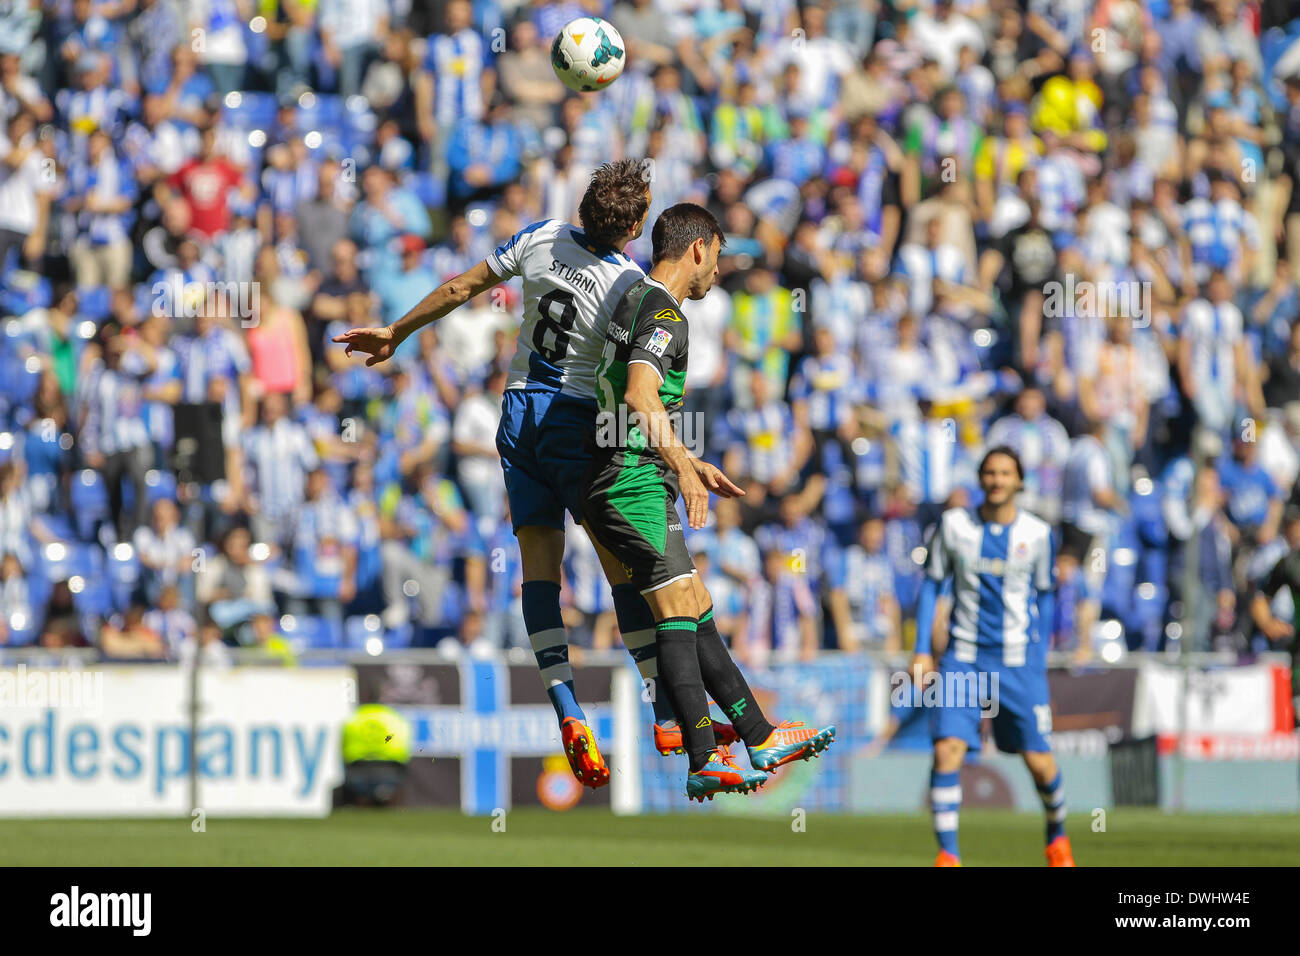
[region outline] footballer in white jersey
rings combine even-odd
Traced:
[[[979,748],[981,718],[991,716],[994,740],[1000,750],[1021,753],[1035,783],[1046,814],[1046,855],[1050,866],[1074,866],[1072,852],[1065,831],[1066,808],[1062,777],[1051,750],[1052,716],[1046,665],[1054,612],[1055,570],[1051,529],[1044,521],[1017,508],[1015,500],[1025,481],[1018,454],[1006,445],[989,449],[978,467],[984,501],[978,508],[946,510],[931,538],[917,616],[917,636],[913,670],[915,687],[926,687],[934,754],[929,790],[934,830],[939,845],[938,866],[961,866],[957,832],[962,793],[960,771],[968,747]],[[936,669],[929,650],[936,602],[944,582],[952,582],[952,606],[947,647]]]
[[[564,529],[566,509],[581,521],[581,486],[594,444],[596,416],[595,378],[611,313],[625,291],[645,273],[623,253],[590,241],[581,228],[552,219],[527,226],[492,253],[485,262],[502,278],[523,277],[524,314],[506,388],[497,439],[514,529],[530,527]]]
[[[523,316],[515,355],[510,368],[507,389],[544,388],[587,399],[595,399],[595,372],[601,356],[610,315],[626,289],[645,273],[623,252],[593,244],[581,229],[564,221],[546,220],[528,225],[488,256],[487,262],[502,279],[520,275],[523,280]]]

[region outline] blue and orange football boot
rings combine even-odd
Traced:
[[[662,755],[685,753],[680,723],[668,729],[656,723],[653,731],[654,735],[655,749]],[[712,722],[716,746],[728,746],[739,741],[739,737],[732,724]]]
[[[794,760],[804,760],[817,756],[833,742],[836,731],[834,725],[819,729],[804,727],[802,722],[782,721],[761,745],[747,748],[752,766],[758,770],[773,772],[779,767]]]
[[[934,864],[935,867],[961,867],[962,865],[960,858],[951,852],[944,850],[940,850]]]
[[[584,785],[593,789],[597,789],[608,784],[610,776],[609,769],[597,746],[594,734],[588,726],[574,717],[568,717],[561,724],[561,734],[565,755],[576,778]]]
[[[727,747],[719,747],[711,753],[707,764],[698,771],[691,771],[687,776],[687,798],[703,802],[706,798],[710,800],[718,793],[740,793],[745,794],[755,791],[767,781],[767,775],[759,771],[745,770],[737,766]]]
[[[1045,852],[1049,867],[1076,867],[1072,854],[1072,850],[1070,842],[1067,836],[1061,835],[1052,840],[1047,846]]]

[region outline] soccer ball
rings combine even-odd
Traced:
[[[551,49],[551,62],[556,75],[569,89],[580,92],[589,92],[604,88],[620,76],[626,64],[626,49],[621,36],[610,22],[596,17],[581,17],[566,24],[555,37]]]

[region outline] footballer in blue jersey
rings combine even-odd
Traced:
[[[940,847],[936,866],[961,866],[957,837],[958,815],[962,797],[959,774],[968,746],[978,747],[980,721],[986,711],[992,716],[995,741],[1001,750],[1020,753],[1036,783],[1047,816],[1046,855],[1050,866],[1074,866],[1071,849],[1064,828],[1066,810],[1062,777],[1050,748],[1051,714],[1046,668],[1056,580],[1051,529],[1044,521],[1016,507],[1016,497],[1023,485],[1023,468],[1015,451],[1003,445],[989,450],[980,463],[978,479],[985,501],[976,509],[955,508],[944,512],[930,538],[918,610],[916,652],[911,666],[916,688],[925,688],[934,749],[930,799],[936,836]],[[936,670],[930,651],[936,601],[947,583],[953,591],[948,640]]]

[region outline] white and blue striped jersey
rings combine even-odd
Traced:
[[[953,580],[949,652],[960,662],[975,662],[978,651],[982,660],[1008,667],[1025,666],[1030,644],[1040,641],[1036,596],[1055,588],[1053,548],[1049,524],[1020,509],[1008,525],[984,521],[975,509],[951,509],[945,512],[930,539],[925,573],[934,581]]]
[[[1095,503],[1095,492],[1111,488],[1113,484],[1110,458],[1106,450],[1095,436],[1084,434],[1072,440],[1064,470],[1062,485],[1062,519],[1095,537],[1106,535],[1110,531],[1111,520],[1109,512]]]
[[[761,408],[733,409],[727,414],[726,426],[732,444],[744,447],[744,473],[755,480],[764,483],[772,481],[788,467],[794,456],[793,443],[795,424],[790,406],[782,402],[770,401]]]
[[[889,632],[890,623],[886,608],[886,598],[897,598],[897,588],[894,570],[888,554],[883,551],[872,553],[865,550],[861,545],[854,544],[838,551],[829,562],[829,579],[832,590],[843,590],[849,604],[852,621],[863,630],[862,637],[868,640],[883,639]]]
[[[624,253],[592,244],[578,227],[559,220],[544,220],[527,226],[491,254],[486,261],[494,273],[504,278],[521,275],[523,282],[523,314],[515,355],[510,367],[507,389],[519,389],[541,385],[594,401],[596,372],[603,350],[609,318],[626,290],[645,273]]]
[[[303,502],[307,474],[320,464],[311,438],[303,427],[288,419],[279,419],[272,425],[260,425],[243,434],[243,444],[246,466],[251,475],[250,486],[257,491],[260,515],[271,520],[290,520],[296,515]]]
[[[1205,299],[1197,299],[1186,306],[1181,334],[1191,342],[1193,375],[1198,385],[1228,392],[1235,390],[1236,378],[1235,349],[1244,336],[1244,320],[1240,309],[1230,302],[1214,304]]]
[[[1065,35],[1066,39],[1072,46],[1083,41],[1092,6],[1091,0],[1030,0],[1028,8],[1030,13],[1038,14],[1046,19]]]
[[[960,250],[950,244],[940,244],[937,249],[914,243],[909,243],[902,246],[898,253],[897,271],[907,278],[910,287],[909,306],[919,319],[926,317],[933,307],[933,284],[935,279],[942,279],[957,285],[965,284],[966,278],[965,259]]]
[[[826,357],[808,356],[801,363],[791,386],[792,401],[806,403],[809,427],[816,431],[828,431],[838,429],[853,412],[853,406],[858,397],[858,387],[855,367],[851,355],[844,352],[836,352]]]
[[[913,502],[935,504],[943,503],[956,487],[972,487],[975,483],[975,467],[969,453],[960,442],[956,423],[950,419],[946,420],[909,418],[895,421],[888,430],[896,451],[901,481]]]
[[[1086,186],[1082,175],[1076,165],[1061,153],[1050,153],[1036,164],[1040,210],[1039,221],[1043,228],[1053,232],[1072,229],[1075,221],[1075,212],[1086,198]]]
[[[143,394],[143,376],[133,374],[127,369],[108,369],[101,362],[92,373],[91,385],[85,392],[87,398],[84,420],[79,439],[83,452],[92,451],[106,456],[128,451],[148,445],[150,439],[145,417]]]
[[[460,120],[479,120],[486,110],[482,94],[482,79],[485,69],[491,65],[491,53],[481,35],[467,28],[453,35],[437,35],[429,38],[423,68],[434,75],[434,99],[433,110],[435,121],[443,125],[451,125]]]
[[[1204,280],[1210,268],[1228,270],[1232,279],[1240,263],[1243,241],[1253,248],[1259,247],[1259,233],[1257,221],[1241,204],[1231,199],[1212,200],[1205,198],[1193,198],[1183,206],[1183,226],[1191,247],[1193,262],[1199,273],[1198,278]]]

